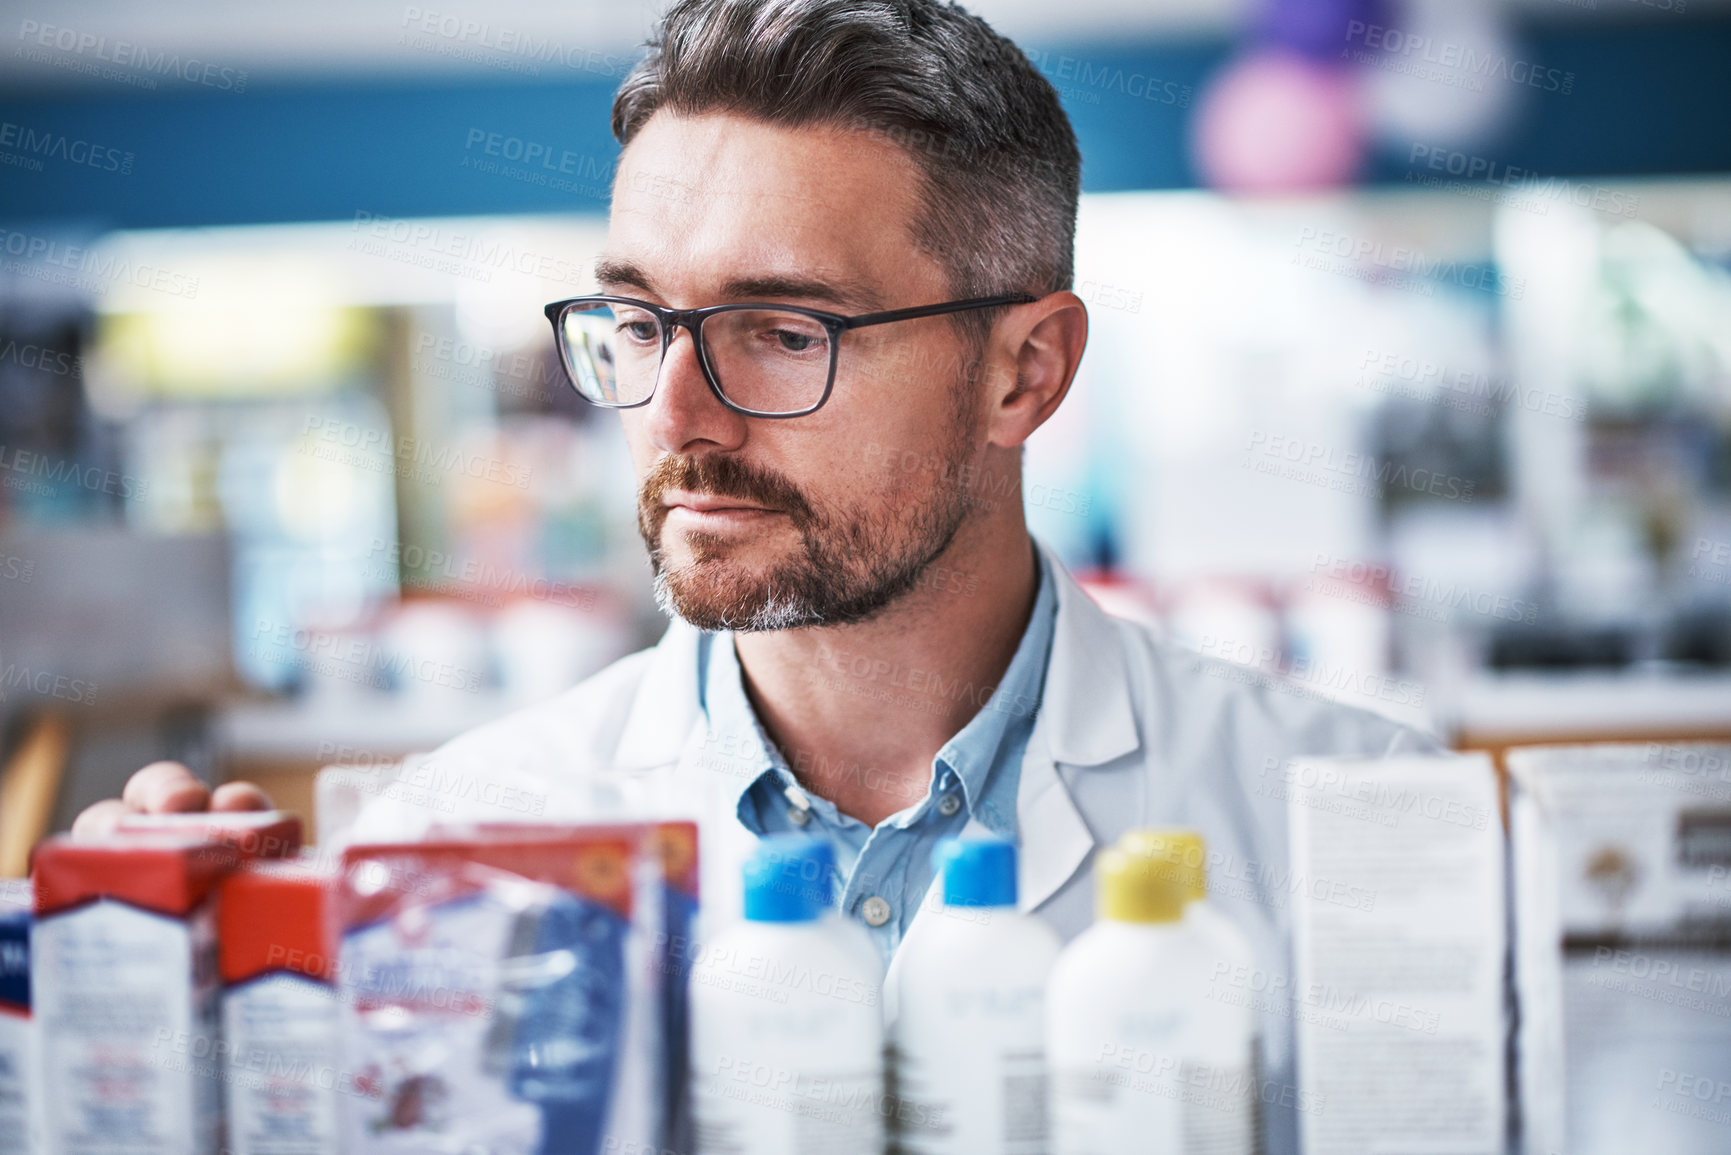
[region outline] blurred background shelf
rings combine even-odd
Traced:
[[[1025,48],[1072,115],[1085,157],[1074,287],[1090,307],[1091,347],[1069,400],[1029,444],[1020,499],[1032,524],[1112,609],[1281,684],[1381,711],[1471,747],[1540,739],[1731,737],[1731,68],[1731,0],[1660,5],[1404,0],[1383,6],[1223,0],[1087,0],[1058,9],[1025,0],[973,5]],[[408,26],[401,5],[325,1],[289,10],[168,3],[130,14],[90,1],[16,15],[17,49],[0,78],[0,123],[114,150],[112,169],[23,149],[0,181],[0,766],[56,730],[60,782],[40,824],[58,828],[145,762],[173,756],[213,779],[251,775],[297,808],[320,761],[387,762],[563,688],[659,634],[618,422],[582,406],[561,378],[540,306],[589,288],[617,149],[607,134],[607,104],[653,15],[653,4],[493,4],[470,15],[559,50],[538,59]],[[1366,29],[1377,20],[1480,62],[1453,75],[1417,74]],[[145,64],[98,61],[48,26],[146,45]],[[174,51],[216,64],[206,81],[149,67]]]

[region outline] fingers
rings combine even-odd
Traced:
[[[94,804],[84,810],[76,819],[72,827],[72,833],[77,836],[104,836],[112,833],[122,816],[133,811],[121,800],[109,799]]]
[[[123,816],[138,813],[181,813],[211,810],[228,812],[266,810],[273,808],[272,800],[258,786],[245,782],[233,782],[221,786],[213,793],[183,766],[172,762],[158,762],[137,771],[126,784],[122,798],[101,801],[85,809],[74,822],[71,832],[78,836],[105,836],[113,833]]]
[[[151,813],[175,813],[207,810],[211,797],[209,788],[181,764],[173,762],[157,762],[146,766],[133,774],[123,791],[122,800],[126,807],[136,812]]]
[[[219,785],[211,796],[209,808],[213,811],[253,811],[274,809],[274,803],[268,795],[253,783],[237,781]]]

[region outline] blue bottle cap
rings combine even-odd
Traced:
[[[942,874],[945,905],[961,907],[1015,907],[1017,900],[1017,877],[1016,848],[1012,843],[998,838],[968,838],[942,840],[934,850],[934,864]]]
[[[816,920],[831,906],[834,853],[830,842],[796,833],[764,837],[744,868],[744,913],[747,920],[762,922],[802,922]]]

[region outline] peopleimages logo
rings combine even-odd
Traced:
[[[63,134],[6,121],[0,123],[0,149],[21,151],[11,155],[20,160],[34,162],[16,165],[40,172],[42,158],[61,161],[102,171],[131,175],[135,153]]]
[[[457,474],[519,488],[528,488],[534,467],[513,463],[451,445],[441,445],[408,435],[392,436],[389,431],[365,427],[342,419],[309,414],[304,422],[302,451],[319,458],[382,472],[394,472],[415,480],[434,483],[441,473]]]
[[[91,491],[133,500],[144,496],[148,483],[130,476],[92,466],[80,466],[75,460],[51,458],[40,453],[0,445],[0,474],[7,487],[26,488],[26,483],[38,480],[45,485],[69,484]]]
[[[622,77],[631,67],[632,58],[557,40],[550,35],[468,19],[453,13],[407,6],[402,15],[400,41],[404,46],[538,77],[541,65],[556,65],[565,69],[612,77]]]
[[[1535,624],[1539,615],[1537,603],[1485,590],[1476,590],[1463,583],[1441,581],[1414,573],[1399,573],[1388,565],[1334,557],[1319,551],[1301,586],[1304,590],[1439,622],[1450,622],[1457,608],[1497,620]]]
[[[358,209],[350,228],[354,235],[347,248],[459,275],[469,275],[478,280],[490,280],[494,271],[504,271],[577,286],[585,285],[589,274],[583,266],[562,256],[525,249],[485,233],[456,232],[427,221],[384,216]]]
[[[1476,481],[1396,462],[1358,451],[1341,451],[1333,447],[1304,439],[1256,429],[1251,431],[1242,466],[1263,474],[1301,482],[1356,496],[1377,497],[1383,494],[1403,491],[1470,504],[1474,500]]]
[[[1569,96],[1573,92],[1575,72],[1541,66],[1497,51],[1486,52],[1481,48],[1353,19],[1347,25],[1345,40],[1348,45],[1361,44],[1364,50],[1342,47],[1341,57],[1473,91],[1483,91],[1485,80],[1497,80]]]
[[[1542,215],[1547,211],[1543,201],[1563,200],[1576,206],[1627,218],[1636,218],[1640,201],[1637,195],[1598,186],[1590,186],[1543,174],[1482,156],[1415,142],[1409,152],[1407,181],[1421,179],[1426,175],[1412,171],[1421,167],[1472,184],[1504,186],[1524,194],[1531,203],[1516,206],[1534,208]]]
[[[1390,287],[1413,288],[1428,296],[1433,283],[1453,284],[1463,288],[1518,300],[1524,298],[1524,278],[1504,276],[1491,264],[1434,258],[1419,250],[1400,245],[1387,244],[1379,239],[1304,227],[1295,242],[1293,264],[1368,280],[1379,279],[1365,274],[1373,270],[1399,275],[1390,279]]]
[[[1586,400],[1553,391],[1525,388],[1512,379],[1469,370],[1452,369],[1442,363],[1367,347],[1362,356],[1357,386],[1379,393],[1429,402],[1478,416],[1491,416],[1517,406],[1524,411],[1579,422],[1587,418]]]
[[[189,299],[197,298],[200,280],[167,268],[128,261],[110,253],[104,255],[91,247],[67,244],[49,237],[20,231],[0,229],[0,269],[37,280],[73,285],[82,291],[100,295],[114,285],[128,285]]]
[[[59,376],[70,376],[81,375],[83,366],[82,358],[66,351],[30,343],[19,344],[16,340],[6,340],[0,347],[0,364],[12,363],[28,369],[33,369]]]
[[[155,89],[154,77],[175,77],[188,83],[239,94],[245,92],[248,72],[161,50],[156,50],[125,40],[109,40],[106,36],[31,20],[22,20],[17,38],[25,44],[14,54],[41,63],[130,83],[145,82],[139,86]],[[106,64],[149,74],[142,78],[100,67]],[[54,49],[60,56],[44,50]]]
[[[41,697],[49,697],[77,704],[92,705],[96,704],[97,684],[91,681],[15,663],[0,667],[0,702],[5,702],[10,692],[19,691]]]
[[[1193,94],[1192,86],[1137,71],[1037,49],[1029,49],[1026,53],[1030,62],[1051,81],[1061,94],[1091,105],[1100,103],[1099,92],[1115,93],[1126,98],[1182,108],[1190,106]]]

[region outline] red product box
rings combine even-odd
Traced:
[[[47,839],[36,848],[32,862],[35,915],[39,923],[96,901],[112,901],[183,921],[202,910],[221,880],[238,865],[242,855],[235,846],[209,842],[195,835],[165,831],[98,840],[64,836]]]
[[[620,825],[579,827],[475,827],[449,838],[436,829],[428,839],[416,842],[350,846],[344,851],[335,914],[339,924],[331,941],[340,941],[341,934],[388,916],[405,898],[428,897],[434,888],[449,888],[452,896],[481,888],[483,874],[464,869],[476,867],[559,888],[609,908],[626,920],[632,916],[634,900],[634,867],[644,850],[644,830],[639,826]]]
[[[274,810],[269,811],[215,811],[163,814],[130,814],[122,817],[115,829],[122,834],[173,834],[232,845],[247,859],[289,859],[300,852],[303,841],[303,826],[299,815]]]
[[[220,1140],[219,1038],[216,1019],[215,893],[242,857],[234,846],[168,834],[140,834],[93,841],[55,837],[38,846],[33,863],[36,917],[32,937],[31,978],[43,1082],[44,1130],[48,1151],[100,1149],[118,1154],[167,1150],[210,1155]]]
[[[669,887],[695,900],[698,894],[698,836],[696,824],[688,819],[637,824],[614,828],[640,832],[647,837],[651,849],[660,862],[663,879]],[[428,834],[430,841],[485,842],[556,842],[571,837],[574,827],[554,823],[502,823],[434,823]],[[606,830],[608,827],[581,827],[583,831]]]
[[[218,911],[219,973],[224,987],[233,987],[276,972],[288,972],[328,985],[335,984],[335,960],[327,940],[329,895],[335,879],[334,871],[306,860],[251,861],[222,881]]]
[[[250,861],[221,882],[218,925],[227,1111],[228,1155],[282,1155],[285,1136],[294,1136],[293,1150],[304,1155],[335,1155],[338,1097],[345,1080],[340,1071],[340,1017],[335,988],[337,966],[325,939],[334,871],[309,860]]]

